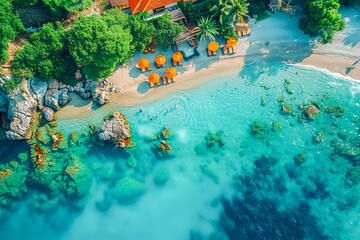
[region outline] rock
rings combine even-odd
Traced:
[[[90,98],[91,97],[91,93],[89,92],[80,92],[79,96],[80,95],[84,100],[85,98],[85,100]]]
[[[43,112],[45,119],[49,122],[53,121],[54,119],[54,113],[52,109],[48,107],[45,107],[43,110]]]
[[[80,92],[80,89],[83,88],[83,83],[82,82],[78,82],[74,87],[74,91],[79,92]]]
[[[45,99],[45,105],[49,107],[50,107],[56,111],[60,109],[58,101],[59,99],[59,90],[55,89],[50,89],[46,92]]]
[[[317,132],[313,135],[313,142],[315,143],[319,143],[324,142],[325,137],[323,132],[321,131]]]
[[[49,81],[48,85],[48,89],[59,89],[60,85],[58,81],[55,79],[53,79]]]
[[[101,126],[98,129],[98,136],[100,140],[105,141],[112,143],[117,144],[124,142],[131,137],[130,129],[129,125],[126,120],[126,117],[118,112],[114,113],[118,113],[118,117],[117,114],[113,114],[111,120],[107,120],[103,122]]]
[[[59,104],[62,106],[64,106],[72,100],[72,98],[69,94],[67,88],[65,89],[67,90],[61,90],[59,96]]]
[[[88,92],[92,90],[94,88],[95,88],[99,87],[99,83],[97,81],[93,81],[91,82],[86,84],[84,88],[85,88],[85,91]]]
[[[110,99],[110,93],[106,91],[100,90],[100,88],[94,88],[91,90],[91,94],[94,102],[99,105],[103,105],[108,103]]]
[[[120,180],[115,182],[115,184],[113,188],[112,187],[112,192],[113,196],[121,202],[129,203],[134,201],[140,197],[141,195],[145,193],[146,189],[146,185],[134,179],[129,177],[125,177]]]
[[[16,101],[13,99],[10,101],[8,111],[8,117],[11,121],[8,132],[6,130],[6,137],[10,140],[17,140],[28,139],[31,132],[30,127],[32,115],[32,111],[36,108],[37,102],[34,98],[30,97],[21,101]]]
[[[70,92],[74,92],[75,90],[73,89],[75,88],[69,85],[67,87],[69,91]]]
[[[48,87],[48,84],[40,79],[36,77],[35,77],[31,79],[30,79],[28,83],[30,87],[28,88],[36,95],[36,99],[41,101],[42,104]]]
[[[59,88],[60,90],[65,89],[67,89],[67,85],[63,83],[59,82]]]
[[[6,92],[3,92],[0,88],[0,112],[6,112],[7,110],[7,106],[9,102],[9,99],[5,93]]]
[[[294,162],[298,165],[300,165],[306,162],[307,160],[307,156],[305,154],[302,153],[298,154],[298,155],[294,157]]]
[[[283,114],[291,114],[292,112],[292,105],[290,105],[286,104],[288,105],[283,105],[281,108]]]

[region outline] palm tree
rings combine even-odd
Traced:
[[[236,23],[236,19],[238,19],[239,22],[242,22],[244,16],[247,16],[249,3],[246,2],[246,0],[232,0],[232,9],[231,11],[233,15],[233,22]]]
[[[208,17],[206,18],[202,17],[199,21],[199,23],[198,27],[195,28],[195,30],[199,30],[200,40],[201,41],[204,39],[208,38],[212,40],[215,40],[214,35],[217,35],[218,33],[217,29],[216,24],[212,19]]]
[[[223,23],[223,20],[224,16],[228,16],[229,15],[231,11],[233,6],[232,7],[232,3],[231,5],[232,0],[219,0],[218,5],[216,5],[209,10],[214,13],[214,16],[218,17],[221,24]]]

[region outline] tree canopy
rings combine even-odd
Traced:
[[[48,80],[54,77],[64,82],[68,82],[73,78],[76,68],[74,61],[69,54],[69,53],[65,44],[64,31],[59,23],[56,28],[51,24],[45,24],[41,31],[37,32],[30,36],[29,40],[24,49],[19,50],[14,61],[13,67],[14,71],[17,75],[24,75],[28,77],[32,76],[37,76],[44,80]]]
[[[300,20],[300,28],[306,33],[312,36],[320,35],[322,39],[322,42],[327,43],[333,41],[334,32],[343,30],[345,26],[345,21],[341,19],[341,14],[337,13],[340,5],[338,0],[306,0],[304,6],[306,17]]]
[[[24,31],[24,27],[17,13],[14,12],[12,3],[10,1],[6,0],[0,0],[0,63],[6,62],[9,58],[9,56],[7,52],[6,52],[8,48],[8,41],[10,40],[14,40],[16,36],[17,32]]]
[[[62,10],[60,9],[65,9],[66,11],[73,12],[81,11],[82,10],[90,7],[91,6],[93,1],[91,0],[42,0],[44,4],[48,5],[54,12],[58,12]]]
[[[175,38],[179,36],[181,31],[185,28],[184,27],[177,23],[171,22],[170,20],[170,16],[166,15],[165,15],[158,20],[157,21],[158,28],[155,35],[155,37],[156,43],[163,49],[165,50],[170,48],[173,43]]]

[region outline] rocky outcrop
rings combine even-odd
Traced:
[[[45,105],[51,108],[56,111],[60,109],[59,104],[59,90],[55,89],[50,89],[46,92],[45,97]]]
[[[130,138],[131,136],[129,124],[127,123],[126,118],[125,116],[120,114],[120,112],[114,112],[112,115],[110,120],[108,120],[104,121],[102,125],[98,128],[98,136],[100,140],[105,141],[116,144],[120,144],[121,148],[122,147],[127,147],[126,146],[125,140]],[[125,144],[122,146],[122,142],[123,143]]]
[[[110,97],[110,92],[106,91],[104,91],[98,88],[93,88],[91,92],[93,100],[96,104],[100,105],[104,105],[108,103],[109,103]]]
[[[43,110],[44,118],[49,122],[53,121],[54,119],[54,112],[51,108],[47,107],[46,106]]]
[[[37,106],[37,102],[32,96],[27,96],[26,98],[20,101],[17,101],[13,99],[10,101],[8,111],[8,117],[11,121],[8,132],[6,130],[6,137],[10,140],[18,140],[27,139],[31,136],[30,123],[31,125],[32,112]]]
[[[74,90],[76,92],[84,99],[87,99],[92,98],[92,99],[96,104],[101,105],[107,104],[109,102],[111,93],[113,91],[115,91],[115,86],[111,83],[109,83],[106,79],[100,82],[100,83],[96,81],[88,80],[84,82],[80,82],[75,85]]]
[[[0,91],[0,112],[6,112],[7,110],[7,106],[9,102],[9,100],[6,94],[1,90]]]
[[[59,97],[59,102],[58,100],[59,105],[64,106],[72,100],[72,98],[69,94],[69,92],[67,88],[63,88],[65,89],[60,90]]]
[[[36,97],[35,98],[42,103],[46,93],[48,85],[47,84],[47,83],[36,77],[34,77],[28,81],[28,87],[31,93],[35,94]]]
[[[58,81],[55,79],[53,79],[49,81],[48,85],[48,89],[59,89],[60,85]]]

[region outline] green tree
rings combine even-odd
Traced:
[[[243,17],[246,16],[247,16],[249,3],[246,2],[246,0],[232,0],[232,8],[231,13],[233,16],[233,21],[235,24],[237,20],[238,21],[243,22]]]
[[[179,36],[181,31],[185,29],[186,28],[180,25],[181,24],[175,23],[170,21],[170,16],[166,15],[162,16],[157,22],[158,28],[155,37],[156,42],[162,49],[166,50],[170,48],[173,43],[175,38]]]
[[[69,53],[65,44],[64,35],[64,31],[61,25],[58,23],[56,28],[51,24],[44,25],[41,31],[37,32],[30,36],[29,40],[24,49],[19,50],[16,56],[12,67],[15,74],[21,76],[31,77],[31,75],[40,77],[44,81],[48,80],[54,77],[63,82],[70,83],[73,78],[75,73],[75,63]]]
[[[81,11],[81,10],[89,8],[92,4],[93,1],[91,0],[43,0],[43,3],[49,6],[53,11],[58,13],[61,9],[65,9],[66,11],[73,12]]]
[[[215,19],[219,19],[219,23],[222,24],[227,19],[230,14],[232,10],[233,5],[232,4],[232,0],[219,0],[217,4],[210,9],[210,10],[215,18]]]
[[[8,41],[11,40],[13,41],[15,38],[17,33],[21,31],[24,31],[24,27],[17,13],[14,12],[12,3],[8,0],[0,0],[0,63],[4,63],[4,62],[8,61],[9,57],[8,53],[6,52],[8,48]]]
[[[40,1],[38,0],[13,0],[11,1],[15,6],[20,7],[26,7],[34,5],[38,3]]]
[[[345,26],[345,21],[341,19],[341,14],[338,13],[338,9],[340,5],[338,0],[306,0],[304,7],[306,17],[300,20],[299,25],[302,30],[306,33],[312,36],[320,35],[323,43],[327,43],[333,41],[334,31],[342,31]]]
[[[208,17],[206,18],[202,17],[199,22],[199,26],[194,29],[199,30],[199,34],[200,38],[201,41],[207,38],[212,39],[210,40],[215,40],[214,35],[217,35],[218,33],[217,29],[216,24],[212,19]]]
[[[86,16],[80,17],[73,25],[71,29],[67,33],[68,46],[70,54],[72,55],[76,63],[77,64],[83,66],[83,70],[90,78],[97,79],[104,77],[108,77],[118,63],[121,64],[126,62],[131,57],[130,44],[133,38],[132,37],[129,29],[124,29],[118,25],[109,26],[105,21],[95,15],[86,17]]]

